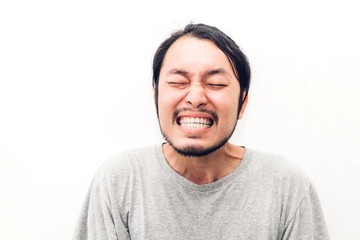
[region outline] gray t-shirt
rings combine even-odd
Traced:
[[[163,155],[161,145],[157,145],[126,152],[111,158],[103,165],[95,175],[81,214],[80,220],[74,235],[74,239],[92,239],[96,240],[111,239],[146,239],[165,240],[184,239],[188,240],[231,239],[266,240],[266,239],[317,240],[329,239],[328,234],[318,198],[315,190],[311,183],[299,169],[280,157],[248,149],[238,167],[230,174],[210,184],[204,185],[197,185],[178,174],[169,166]]]

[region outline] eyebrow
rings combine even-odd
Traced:
[[[171,69],[173,70],[169,71],[170,74],[174,74],[181,75],[185,77],[187,77],[191,74],[190,73],[184,70],[180,69]]]
[[[230,75],[225,69],[221,68],[217,68],[217,69],[210,70],[205,73],[206,76],[210,76],[220,74],[220,75],[223,74],[228,76],[229,78],[230,76]],[[187,71],[180,69],[173,69],[168,72],[171,74],[176,74],[181,75],[185,77],[189,77],[191,74]]]
[[[225,69],[221,68],[217,68],[219,69],[215,69],[208,71],[206,75],[210,76],[219,74],[223,74],[228,76],[229,78],[230,76],[229,74]]]

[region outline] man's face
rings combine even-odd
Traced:
[[[225,54],[212,42],[207,40],[190,37],[183,37],[175,41],[168,50],[166,54],[161,68],[158,85],[158,114],[161,131],[168,142],[180,153],[187,156],[202,156],[214,151],[227,142],[236,126],[237,120],[241,118],[242,113],[238,116],[238,108],[240,92],[240,85],[234,74],[229,61]]]

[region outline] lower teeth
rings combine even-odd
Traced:
[[[181,125],[181,126],[195,128],[207,128],[211,126],[206,124],[190,123],[184,123],[182,124]]]

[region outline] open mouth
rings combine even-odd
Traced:
[[[188,117],[178,117],[176,121],[178,125],[185,127],[192,128],[209,128],[213,125],[214,121],[213,120],[209,118],[205,118],[201,117],[200,118]]]

